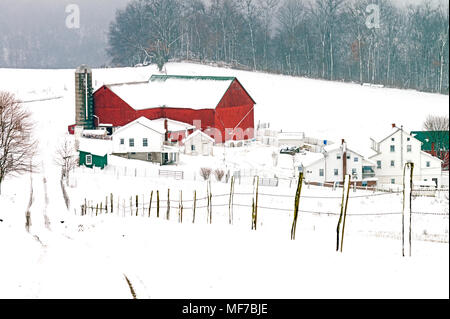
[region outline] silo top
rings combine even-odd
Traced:
[[[92,69],[88,67],[89,66],[82,64],[84,65],[79,66],[76,70],[76,73],[92,73]]]

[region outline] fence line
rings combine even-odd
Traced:
[[[342,253],[345,220],[345,216],[368,217],[402,216],[405,220],[405,196],[408,195],[410,204],[414,191],[422,191],[429,192],[429,190],[415,190],[411,188],[407,190],[375,193],[361,195],[349,196],[350,187],[343,188],[344,196],[319,196],[301,195],[301,187],[303,182],[298,182],[296,195],[262,193],[258,192],[258,180],[257,178],[253,193],[242,192],[235,194],[232,187],[229,193],[212,195],[210,182],[207,182],[207,197],[196,198],[196,191],[193,199],[182,200],[182,191],[177,199],[169,198],[170,189],[168,189],[167,198],[161,200],[157,189],[156,210],[158,219],[160,210],[167,210],[167,213],[162,215],[162,219],[170,219],[169,213],[171,209],[178,212],[178,220],[181,224],[183,210],[193,211],[193,224],[195,220],[195,209],[207,209],[207,223],[212,223],[214,208],[226,208],[230,212],[234,206],[248,208],[248,214],[252,213],[252,229],[256,231],[257,209],[269,212],[289,212],[285,216],[292,217],[291,212],[295,216],[291,232],[291,239],[295,241],[295,228],[297,217],[305,214],[339,217],[338,227],[337,246]],[[101,200],[97,202],[84,200],[84,204],[81,205],[81,215],[120,215],[124,217],[128,215],[145,217],[147,213],[150,218],[153,202],[151,194],[150,201],[145,201],[146,196],[142,195],[142,202],[139,195],[130,196],[128,206],[124,197],[122,205],[119,196],[116,207],[114,204],[112,192],[110,198],[106,197],[105,201]],[[347,203],[354,198],[362,198],[377,197],[387,195],[397,195],[401,193],[405,194],[401,199],[403,206],[403,212],[347,213]],[[341,199],[340,212],[313,210],[301,209],[303,203],[299,205],[301,198],[322,200],[323,199]],[[280,207],[274,207],[258,204],[258,196],[273,198],[283,198],[290,203],[296,201],[292,208]],[[409,220],[411,215],[435,216],[449,216],[449,212],[435,212],[413,211],[410,206],[407,211]],[[247,197],[249,203],[235,203],[229,199],[235,195]],[[215,202],[219,198],[228,199],[227,203]],[[206,205],[197,206],[197,202],[202,202],[206,200]],[[404,243],[406,236],[406,231],[403,230],[402,239]],[[192,203],[192,206],[184,206],[183,203]],[[117,208],[117,214],[113,213],[113,207]],[[226,210],[219,210],[222,216]],[[409,237],[411,237],[411,227],[409,227]],[[409,252],[411,246],[409,241]],[[412,177],[408,180],[412,182]],[[341,221],[343,221],[341,229]]]

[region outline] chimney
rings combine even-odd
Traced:
[[[396,124],[394,123],[392,123],[392,128],[395,128],[396,126]]]
[[[167,144],[169,135],[168,130],[168,120],[166,119],[164,119],[164,125],[165,135],[164,140]]]
[[[345,180],[345,176],[347,173],[347,154],[346,143],[344,139],[342,139],[342,151],[343,149],[342,161],[343,165],[342,170],[343,179],[342,181],[344,185]]]

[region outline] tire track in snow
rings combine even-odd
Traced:
[[[45,199],[45,203],[44,207],[43,212],[45,226],[50,232],[51,230],[50,225],[50,221],[47,214],[47,209],[49,202],[47,186],[47,180],[45,176],[43,178],[44,193]]]

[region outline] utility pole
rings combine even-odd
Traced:
[[[401,166],[403,169],[404,164],[403,157],[403,126],[402,124],[400,129],[401,131]]]

